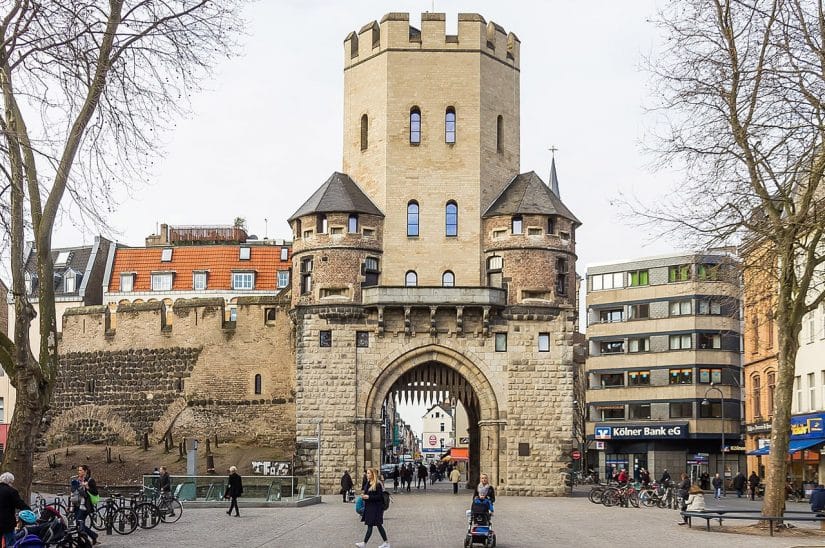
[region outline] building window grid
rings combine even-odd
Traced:
[[[754,375],[751,379],[752,410],[754,417],[762,417],[761,394],[761,379],[759,375]]]
[[[721,384],[722,379],[721,374],[721,368],[700,368],[699,373],[698,382],[702,384]]]
[[[507,333],[495,333],[495,352],[507,352]]]
[[[702,315],[721,315],[721,303],[717,300],[702,299],[697,301],[697,314]]]
[[[417,286],[417,273],[414,271],[408,271],[405,275],[405,287],[413,287]]]
[[[312,287],[312,279],[313,261],[312,257],[302,258],[300,265],[301,279],[301,293],[306,294],[311,293]]]
[[[153,291],[170,291],[172,288],[172,283],[173,275],[170,273],[165,273],[161,274],[151,274],[151,285]]]
[[[670,418],[693,418],[693,402],[671,402],[669,412],[670,410]]]
[[[550,337],[549,333],[539,333],[538,338],[538,352],[550,352]]]
[[[649,285],[649,270],[638,270],[629,272],[629,286],[632,287],[645,286]]]
[[[518,235],[523,233],[523,218],[520,216],[514,216],[511,220],[511,233],[514,235]]]
[[[650,371],[648,370],[646,371],[634,371],[628,372],[628,386],[650,386]]]
[[[795,376],[794,379],[795,405],[797,412],[801,412],[802,408],[802,389],[801,376]]]
[[[632,338],[628,340],[628,352],[632,353],[649,352],[650,350],[650,339],[646,337],[644,338]]]
[[[451,271],[445,271],[442,276],[442,287],[455,287],[455,274]]]
[[[767,415],[771,417],[773,416],[774,402],[775,390],[776,376],[777,375],[773,372],[767,374]],[[825,376],[822,378],[825,379]]]
[[[651,407],[650,403],[639,403],[635,404],[628,404],[629,420],[649,420],[651,417]]]
[[[254,273],[250,272],[234,272],[233,275],[232,284],[233,290],[249,290],[254,289]]]
[[[353,234],[358,232],[358,215],[349,215],[348,220],[348,233]]]
[[[669,307],[671,316],[677,316],[690,315],[692,312],[691,300],[682,300],[678,301],[671,301]]]
[[[809,410],[812,411],[816,409],[816,392],[815,373],[808,373],[807,378],[809,393]]]
[[[612,289],[624,287],[624,278],[623,273],[619,272],[613,273],[595,275],[591,275],[591,289],[594,291]]]
[[[289,285],[289,270],[284,270],[282,271],[278,271],[277,276],[277,288],[283,288]]]
[[[693,373],[692,369],[669,369],[669,384],[693,384]]]
[[[635,305],[630,305],[628,308],[628,312],[629,320],[649,319],[650,316],[649,311],[649,304],[637,304]]]
[[[692,346],[692,338],[690,334],[686,334],[682,335],[671,335],[669,338],[669,346],[670,350],[681,350],[690,349]]]
[[[689,281],[691,278],[691,268],[689,264],[679,265],[670,266],[668,270],[668,280],[670,283],[677,282]]]
[[[202,291],[207,289],[207,272],[193,272],[193,290],[198,291]]]

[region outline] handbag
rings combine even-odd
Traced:
[[[98,494],[93,494],[89,493],[89,498],[93,506],[97,506],[101,500],[101,496]]]
[[[355,506],[355,510],[359,515],[363,515],[365,504],[365,502],[363,498],[359,497],[356,498]]]

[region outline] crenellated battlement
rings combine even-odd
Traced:
[[[458,13],[458,34],[449,36],[446,32],[446,15],[442,13],[421,13],[421,29],[409,25],[409,13],[392,12],[385,15],[379,22],[373,21],[365,25],[357,32],[353,31],[344,39],[345,61],[345,69],[387,50],[431,51],[436,50],[479,51],[518,69],[520,61],[520,41],[514,33],[508,33],[499,25],[491,21],[487,22],[481,15],[474,13]]]
[[[224,300],[220,298],[177,299],[169,308],[162,302],[127,303],[121,304],[113,311],[107,306],[93,306],[72,308],[64,312],[60,353],[87,351],[91,348],[127,348],[139,342],[144,345],[164,347],[177,345],[184,341],[219,341],[233,338],[246,339],[267,339],[275,337],[275,332],[292,329],[288,319],[289,300],[282,297],[264,296],[239,297],[235,303],[237,308],[235,321],[227,321]]]

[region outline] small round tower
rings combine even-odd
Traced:
[[[339,303],[361,303],[361,287],[377,285],[380,277],[383,248],[383,233],[384,215],[348,175],[336,172],[290,217],[289,222],[293,232],[292,279],[292,305],[334,304]]]
[[[575,264],[575,229],[581,224],[558,197],[557,183],[552,190],[533,171],[515,176],[483,216],[483,231],[484,263],[482,267],[486,273],[486,285],[508,289],[508,305],[568,306],[575,307],[576,295]],[[554,165],[551,176],[555,174]]]

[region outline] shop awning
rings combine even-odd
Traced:
[[[789,454],[793,454],[805,449],[821,444],[825,443],[825,438],[810,438],[812,439],[791,440],[789,446]],[[770,454],[770,446],[766,446],[749,452],[746,454],[757,456]]]
[[[448,450],[448,453],[442,460],[463,461],[469,461],[469,448],[452,448]]]

